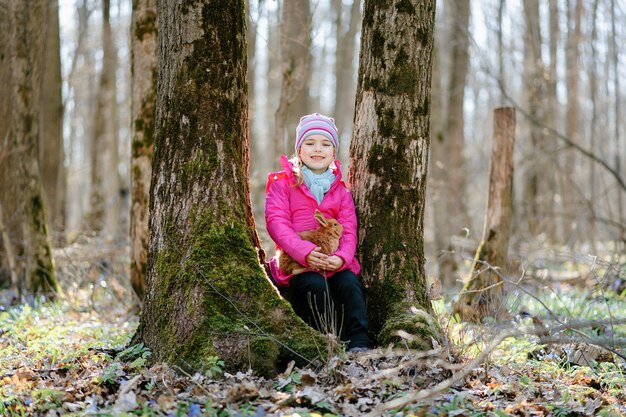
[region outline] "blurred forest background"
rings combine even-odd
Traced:
[[[516,259],[549,248],[574,259],[579,254],[623,255],[626,243],[626,149],[624,77],[626,73],[624,50],[626,5],[618,0],[441,1],[437,2],[431,117],[431,141],[425,241],[428,276],[440,276],[446,286],[456,285],[478,242],[484,219],[493,108],[512,105],[517,111],[513,216],[509,255]],[[46,60],[40,94],[41,140],[39,147],[40,169],[49,229],[54,248],[95,236],[117,246],[129,245],[133,163],[140,156],[132,136],[130,45],[134,37],[141,37],[141,27],[131,31],[131,2],[115,0],[51,0],[42,59]],[[264,247],[271,254],[274,248],[264,229],[263,207],[266,172],[278,169],[278,155],[292,153],[294,131],[300,115],[317,111],[334,116],[341,134],[340,158],[347,164],[354,109],[361,15],[361,4],[345,0],[259,0],[247,5],[251,157],[250,176],[254,211]],[[0,244],[0,284],[11,282],[7,240],[19,249],[20,237],[15,221],[22,206],[5,191],[19,185],[4,153],[0,173],[3,239]],[[0,81],[6,86],[8,19],[0,18]],[[0,96],[0,136],[6,143],[10,117],[10,93],[6,88]],[[0,11],[5,15],[8,2],[2,1]]]

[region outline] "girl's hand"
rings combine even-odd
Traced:
[[[341,257],[335,255],[328,257],[327,261],[328,265],[327,269],[331,271],[336,271],[340,269],[344,264],[344,260]]]
[[[320,270],[329,269],[328,259],[329,259],[328,255],[321,252],[321,247],[317,247],[307,255],[305,259],[308,266],[313,269]]]

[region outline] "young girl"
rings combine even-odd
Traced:
[[[292,293],[290,301],[296,313],[307,323],[318,330],[327,331],[330,320],[336,320],[336,327],[341,330],[340,339],[348,343],[348,350],[354,352],[367,350],[370,343],[367,333],[367,321],[365,315],[365,305],[358,275],[360,266],[355,257],[357,222],[353,197],[341,179],[339,161],[335,160],[338,146],[338,132],[333,119],[316,113],[301,118],[296,130],[295,156],[288,161],[285,155],[281,157],[283,171],[269,174],[265,210],[267,230],[277,246],[306,268],[305,272],[295,275],[288,275],[279,268],[276,254],[270,261],[271,273],[277,285],[290,288]],[[316,229],[317,225],[314,215],[316,208],[327,218],[334,218],[344,227],[338,248],[333,254],[323,254],[319,246],[300,238],[298,232]]]

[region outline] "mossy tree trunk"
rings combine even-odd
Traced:
[[[133,2],[131,37],[131,61],[132,83],[131,114],[132,145],[131,176],[131,216],[130,220],[131,246],[131,284],[136,294],[142,301],[145,294],[145,281],[148,245],[149,196],[152,170],[152,158],[154,150],[154,141],[156,110],[157,76],[157,0],[137,0]]]
[[[10,59],[11,77],[11,123],[9,134],[11,152],[12,181],[16,184],[13,197],[22,207],[20,219],[25,259],[25,281],[21,287],[26,293],[43,294],[53,298],[60,293],[60,288],[57,280],[52,256],[44,205],[44,201],[38,161],[38,155],[41,131],[40,126],[40,105],[39,98],[43,63],[42,58],[48,6],[48,2],[43,0],[29,1],[9,1],[9,14],[11,21]]]
[[[150,225],[146,289],[143,310],[135,341],[143,341],[151,350],[155,359],[199,370],[215,354],[227,362],[229,368],[252,368],[263,373],[271,373],[289,359],[311,360],[324,349],[321,337],[300,320],[274,289],[261,266],[264,256],[254,227],[249,196],[245,20],[243,0],[198,0],[182,3],[175,0],[161,0],[158,6],[158,63],[157,117],[150,204]]]
[[[425,288],[426,280],[424,267],[423,218],[429,143],[429,124],[430,92],[435,5],[435,1],[407,0],[380,2],[365,0],[354,133],[350,154],[352,163],[349,172],[359,219],[359,242],[358,257],[363,269],[362,276],[365,285],[371,331],[378,336],[378,344],[385,344],[396,339],[396,331],[402,329],[421,339],[418,345],[425,348],[431,345],[431,335],[436,331],[428,314],[430,310]],[[412,305],[423,312],[416,315],[409,310]]]
[[[489,175],[489,183],[486,212],[482,239],[474,259],[469,278],[453,306],[454,312],[459,314],[463,320],[478,322],[488,316],[498,319],[507,317],[508,313],[503,303],[503,280],[501,274],[505,272],[512,214],[513,162],[513,153],[515,137],[515,108],[499,108],[494,111],[494,126]]]

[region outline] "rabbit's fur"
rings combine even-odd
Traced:
[[[303,239],[311,242],[320,247],[323,253],[329,255],[337,250],[343,230],[343,226],[335,219],[329,218],[325,218],[319,210],[315,210],[314,217],[320,225],[319,229],[300,232],[298,235]],[[287,274],[298,274],[304,272],[306,268],[293,259],[283,250],[279,250],[278,265],[281,270]]]

